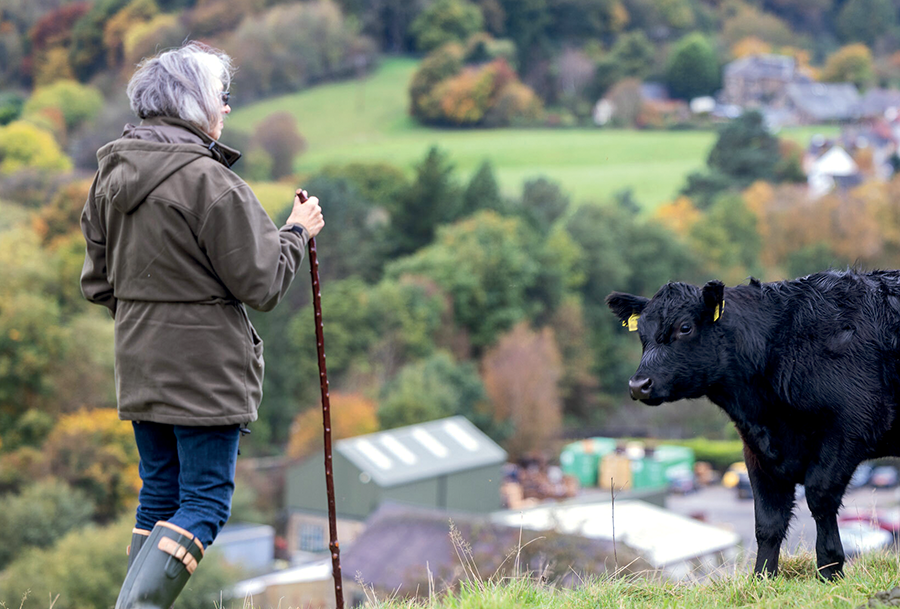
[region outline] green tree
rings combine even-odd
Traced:
[[[554,223],[566,213],[570,204],[570,199],[562,190],[558,184],[542,177],[526,181],[523,186],[523,190],[519,213],[539,235],[546,236],[550,231]]]
[[[829,56],[821,73],[821,80],[831,82],[852,82],[858,87],[863,88],[874,82],[875,78],[873,57],[870,49],[864,44],[857,43],[842,47]]]
[[[722,127],[716,143],[708,155],[707,164],[711,170],[723,173],[743,187],[757,180],[773,180],[781,156],[779,148],[778,139],[767,130],[762,115],[755,111],[749,111]]]
[[[483,15],[480,8],[467,0],[437,0],[415,18],[410,27],[410,34],[416,39],[416,48],[420,51],[428,52],[448,42],[464,42],[472,35],[482,30],[484,23]]]
[[[463,206],[460,216],[464,217],[483,209],[493,210],[499,213],[504,213],[506,207],[490,161],[485,160],[470,180],[463,195]]]
[[[618,37],[611,51],[613,57],[619,68],[620,74],[626,77],[644,78],[653,70],[656,52],[655,48],[644,32],[640,30],[624,33]]]
[[[57,480],[48,479],[30,484],[19,494],[8,494],[0,497],[0,536],[4,541],[0,546],[0,570],[4,569],[11,561],[28,548],[48,548],[69,531],[87,524],[93,515],[94,507],[86,493]]]
[[[72,30],[72,40],[69,52],[69,62],[77,77],[81,81],[86,81],[99,72],[108,67],[107,60],[107,53],[103,43],[104,30],[107,21],[127,5],[130,0],[99,0],[94,3],[89,11],[76,22]]]
[[[861,42],[871,47],[882,36],[893,30],[897,25],[897,9],[890,0],[847,0],[840,10],[836,24],[842,39],[846,42]]]
[[[504,218],[492,211],[482,211],[453,225],[440,229],[435,243],[422,249],[415,254],[390,263],[385,271],[388,277],[400,277],[404,275],[418,275],[431,279],[452,298],[454,317],[457,325],[467,331],[473,347],[478,351],[493,343],[499,335],[528,314],[529,304],[526,298],[527,291],[534,283],[538,271],[533,250],[534,246],[521,222],[514,218]]]
[[[438,120],[441,116],[441,109],[431,92],[442,82],[456,75],[462,70],[465,51],[461,44],[449,43],[437,49],[431,53],[422,61],[410,82],[409,92],[410,96],[410,114],[422,121]]]
[[[728,283],[739,281],[750,275],[759,275],[761,270],[760,255],[762,244],[761,239],[757,231],[757,219],[754,213],[748,209],[740,193],[725,193],[719,197],[707,212],[703,221],[697,223],[692,227],[689,237],[695,251],[702,253],[710,269]]]
[[[473,362],[456,363],[450,354],[442,351],[420,361],[407,365],[384,387],[378,413],[381,428],[386,429],[428,421],[458,414],[472,415],[477,412],[480,404],[485,398],[484,389]]]
[[[376,282],[381,276],[388,252],[388,239],[389,219],[386,210],[365,198],[353,182],[345,178],[330,178],[323,176],[314,176],[305,185],[309,192],[319,197],[327,210],[328,222],[341,230],[325,232],[321,237],[316,239],[322,262],[320,273],[323,280],[341,279],[356,275],[371,283]]]
[[[665,80],[671,95],[676,98],[689,100],[695,97],[713,94],[718,89],[720,82],[720,70],[718,58],[712,45],[702,34],[695,33],[687,35],[675,44],[665,70]]]
[[[459,216],[461,205],[461,193],[454,176],[454,168],[447,154],[436,147],[432,147],[427,154],[425,159],[415,168],[416,178],[409,188],[400,198],[399,204],[391,218],[392,232],[396,236],[392,251],[399,255],[411,253],[431,242],[439,225],[451,222]]]

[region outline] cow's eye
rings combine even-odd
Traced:
[[[687,322],[682,323],[679,329],[679,336],[686,336],[692,333],[693,327],[691,323]]]

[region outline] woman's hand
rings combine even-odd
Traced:
[[[298,224],[306,228],[311,237],[315,237],[321,230],[324,226],[324,220],[321,208],[317,197],[310,197],[306,200],[306,192],[301,189],[297,189],[294,199],[291,214],[287,220],[287,224]]]

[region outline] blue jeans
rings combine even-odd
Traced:
[[[238,425],[204,427],[162,424],[149,422],[134,422],[133,426],[140,459],[139,472],[143,483],[136,515],[136,528],[151,530],[158,521],[163,520],[181,527],[195,535],[205,548],[211,544],[230,516],[240,432]]]

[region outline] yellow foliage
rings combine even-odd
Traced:
[[[654,214],[654,217],[671,230],[680,236],[686,236],[697,221],[701,219],[702,213],[694,207],[690,199],[683,196],[674,201],[663,205],[658,208]]]
[[[379,429],[376,403],[357,393],[332,392],[330,396],[330,415],[332,427],[332,438],[336,440],[375,432]],[[293,422],[286,454],[291,458],[300,458],[323,449],[323,416],[320,408],[311,408],[298,415]]]
[[[69,171],[72,167],[72,161],[63,153],[52,134],[29,123],[21,120],[15,121],[4,127],[0,127],[0,174],[9,174],[25,168],[32,168],[50,171],[63,172]]]
[[[768,43],[755,36],[748,36],[743,38],[733,45],[731,50],[732,56],[736,59],[749,56],[763,54],[768,54],[772,52],[772,46]]]
[[[116,408],[98,408],[92,410],[84,409],[61,417],[45,442],[43,452],[50,473],[76,487],[85,489],[97,503],[99,515],[113,517],[136,500],[141,484],[138,468],[139,457],[133,437],[132,423],[119,420]]]
[[[33,67],[34,81],[36,86],[42,86],[50,84],[58,80],[65,79],[74,79],[75,77],[69,62],[69,52],[65,47],[55,46],[36,54]]]
[[[107,51],[107,60],[110,65],[118,65],[123,57],[125,36],[135,23],[141,23],[148,22],[159,13],[159,9],[154,0],[134,0],[120,10],[107,21],[103,33],[103,43]]]
[[[173,13],[159,14],[148,20],[131,23],[122,36],[122,45],[125,61],[128,63],[137,63],[142,58],[137,55],[137,50],[147,45],[142,44],[149,36],[157,37],[159,32],[177,27],[178,23],[178,15]]]

